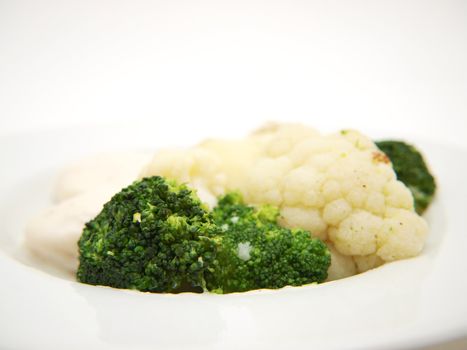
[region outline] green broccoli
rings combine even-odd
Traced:
[[[184,185],[178,185],[161,177],[156,176],[138,181],[116,194],[104,207],[101,213],[86,225],[79,241],[80,262],[77,277],[80,282],[96,285],[104,285],[120,288],[136,289],[141,291],[158,292],[199,291],[205,289],[204,272],[216,258],[216,242],[208,236],[214,236],[216,228],[211,222],[206,209],[194,193]]]
[[[269,205],[265,205],[256,209],[243,203],[242,197],[237,193],[230,193],[221,198],[212,213],[214,221],[221,229],[223,233],[218,238],[219,248],[214,269],[206,271],[206,283],[209,290],[219,293],[239,292],[263,288],[280,288],[288,285],[297,286],[314,282],[323,282],[327,277],[327,273],[330,263],[330,254],[325,244],[318,239],[310,237],[310,233],[299,229],[291,230],[280,227],[277,223],[279,212],[277,208]]]
[[[288,285],[298,285],[325,280],[330,262],[330,255],[325,244],[319,240],[311,238],[309,232],[302,230],[288,230],[277,225],[278,208],[266,205],[256,209],[244,204],[239,194],[231,193],[221,198],[218,205],[212,212],[208,212],[195,193],[185,186],[156,176],[137,181],[112,197],[96,218],[86,224],[79,242],[80,262],[77,274],[78,280],[85,283],[154,292],[209,291],[219,293],[226,293],[263,288],[278,288]]]
[[[403,182],[411,191],[413,195],[415,208],[418,214],[422,214],[427,208],[432,201],[436,190],[436,183],[434,178],[430,172],[420,152],[413,146],[400,141],[388,140],[376,142],[376,144],[390,159],[399,180]]]

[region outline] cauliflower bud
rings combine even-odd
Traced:
[[[170,177],[192,184],[202,197],[208,193],[213,206],[212,198],[231,190],[239,190],[248,204],[272,204],[278,206],[281,214],[280,222],[284,227],[306,229],[318,238],[325,240],[339,259],[335,259],[333,269],[340,273],[330,274],[332,278],[341,278],[376,267],[386,262],[416,256],[422,250],[428,229],[426,221],[414,211],[413,198],[408,188],[397,179],[389,159],[375,145],[371,140],[357,131],[347,130],[332,134],[324,135],[311,128],[295,124],[269,124],[242,140],[208,140],[188,150],[167,150],[157,154],[143,172],[141,176],[160,175]]]

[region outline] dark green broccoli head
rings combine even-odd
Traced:
[[[100,214],[86,225],[79,241],[80,263],[77,275],[78,280],[85,283],[154,292],[209,291],[220,293],[243,291],[261,288],[278,288],[288,285],[296,286],[325,280],[330,262],[330,255],[325,244],[317,239],[312,239],[309,232],[301,230],[288,230],[277,225],[278,208],[266,205],[256,209],[243,203],[241,196],[234,192],[220,198],[218,206],[209,214],[194,193],[186,187],[156,176],[137,181],[114,196],[104,207]]]
[[[309,232],[302,230],[290,230],[281,227],[276,223],[279,213],[277,208],[267,205],[256,209],[243,203],[241,196],[235,192],[220,198],[218,205],[212,212],[214,221],[221,229],[222,233],[218,238],[218,260],[215,264],[214,269],[207,271],[206,280],[208,289],[220,293],[238,292],[262,288],[280,288],[288,285],[297,286],[314,282],[321,282],[325,280],[330,263],[330,254],[325,244],[317,239],[311,238]]]
[[[209,215],[197,196],[184,185],[178,185],[161,177],[156,176],[137,181],[114,196],[104,207],[101,213],[86,225],[79,241],[80,264],[77,274],[78,280],[85,283],[154,292],[171,292],[196,289],[205,289],[204,272],[215,259],[216,243],[209,236],[213,236],[217,228],[210,221]]]
[[[412,192],[414,199],[415,210],[421,215],[432,201],[436,190],[436,184],[434,178],[430,172],[420,152],[413,146],[400,141],[387,140],[376,142],[376,144],[390,159],[398,179],[404,183]]]

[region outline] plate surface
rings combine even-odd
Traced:
[[[426,215],[431,231],[424,252],[416,258],[393,263],[357,276],[325,284],[272,291],[264,290],[223,296],[206,294],[159,295],[84,285],[62,278],[27,259],[21,245],[23,227],[28,219],[39,210],[48,205],[55,174],[60,167],[84,155],[111,150],[145,150],[171,144],[188,144],[198,140],[180,132],[176,139],[155,124],[154,128],[123,127],[66,130],[14,135],[0,139],[0,157],[4,165],[0,177],[0,274],[3,278],[0,293],[0,344],[1,348],[36,349],[249,349],[292,349],[298,347],[321,349],[390,349],[421,348],[467,336],[467,255],[464,250],[467,245],[465,205],[467,194],[465,183],[467,176],[467,149],[419,139],[414,135],[398,135],[417,144],[424,152],[438,180],[439,190],[436,200]],[[393,136],[374,132],[371,137]],[[206,135],[197,134],[199,140]]]

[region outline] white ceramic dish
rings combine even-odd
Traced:
[[[467,149],[416,139],[416,135],[399,135],[414,142],[423,149],[438,179],[439,191],[435,202],[426,215],[431,227],[431,232],[425,249],[419,257],[386,265],[375,270],[350,278],[320,285],[270,291],[266,290],[221,296],[205,294],[158,295],[83,285],[48,272],[23,256],[21,245],[22,230],[27,219],[48,203],[54,175],[60,167],[77,157],[101,151],[121,149],[129,150],[155,148],[167,144],[188,143],[196,139],[172,139],[172,134],[155,129],[126,126],[118,128],[66,130],[45,133],[16,135],[0,139],[0,156],[3,166],[0,175],[0,277],[0,347],[19,349],[272,349],[394,349],[421,348],[467,336],[467,260],[466,209]],[[371,136],[395,136],[375,133]]]

